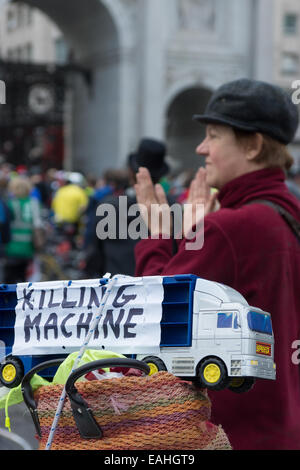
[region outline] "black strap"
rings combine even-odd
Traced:
[[[71,373],[68,378],[65,387],[66,392],[70,400],[74,419],[80,433],[82,437],[87,439],[92,438],[101,438],[103,435],[102,430],[96,421],[88,405],[78,392],[75,386],[75,381],[83,375],[95,369],[110,367],[124,367],[137,369],[143,371],[147,376],[150,372],[150,367],[142,361],[125,358],[107,358],[87,363],[78,368]],[[23,378],[21,388],[24,400],[29,410],[39,437],[42,438],[40,424],[37,411],[37,405],[35,401],[33,391],[30,382],[33,375],[47,368],[60,365],[66,358],[64,358],[47,361],[39,364],[30,370]]]
[[[34,424],[37,432],[38,436],[41,437],[41,430],[38,416],[37,411],[37,406],[34,397],[33,391],[30,382],[34,374],[36,374],[41,371],[50,367],[57,366],[61,364],[66,358],[61,358],[59,359],[55,359],[44,362],[37,365],[30,370],[23,378],[21,388],[22,393],[24,401],[27,406],[29,410]]]
[[[300,244],[300,222],[297,220],[287,211],[281,206],[268,200],[253,200],[246,204],[247,205],[258,203],[266,205],[272,208],[277,212],[280,214],[280,215],[289,226],[295,235],[299,242]]]
[[[73,416],[79,432],[82,438],[87,439],[100,439],[104,436],[101,428],[95,419],[92,412],[87,403],[78,392],[75,386],[75,381],[83,375],[93,370],[101,368],[112,367],[126,367],[140,370],[148,375],[150,372],[150,367],[145,362],[124,358],[107,358],[87,363],[78,368],[70,374],[65,386],[65,389],[71,404]]]

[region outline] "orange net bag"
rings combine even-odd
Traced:
[[[79,382],[66,388],[69,389],[52,443],[52,450],[210,450],[231,450],[231,445],[222,427],[210,423],[211,404],[206,391],[189,382],[182,380],[167,372],[159,372],[151,376],[131,376]],[[40,428],[40,449],[45,449],[59,399],[63,390],[63,385],[52,385],[39,387],[34,396]],[[92,427],[94,431],[90,434],[87,429],[88,438],[82,436],[87,428],[82,417],[87,412],[87,421],[93,420]],[[100,434],[95,438],[91,437],[98,429]]]

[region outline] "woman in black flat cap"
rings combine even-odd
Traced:
[[[206,137],[197,148],[197,154],[205,157],[205,168],[200,169],[191,185],[189,201],[193,206],[203,203],[205,208],[204,227],[204,243],[201,249],[196,250],[187,249],[187,244],[192,241],[186,238],[195,223],[193,219],[186,220],[186,231],[177,244],[177,254],[173,254],[173,241],[162,237],[162,227],[149,227],[152,234],[159,235],[159,239],[149,239],[139,242],[135,250],[137,266],[135,275],[169,275],[189,273],[233,287],[245,297],[248,303],[271,313],[275,339],[275,361],[277,365],[277,380],[258,380],[252,390],[239,395],[227,390],[211,393],[213,421],[224,427],[234,449],[300,449],[300,385],[299,362],[297,353],[300,331],[300,208],[299,201],[289,192],[285,183],[286,171],[291,167],[293,160],[286,147],[294,138],[298,125],[298,110],[288,95],[278,87],[259,81],[242,79],[222,85],[213,95],[204,114],[194,118],[206,125]],[[137,176],[136,192],[138,202],[148,207],[166,202],[162,187],[153,185],[147,169],[141,168]],[[216,188],[219,193],[212,193],[210,188]],[[216,211],[217,199],[220,207]]]

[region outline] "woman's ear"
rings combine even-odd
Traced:
[[[246,151],[247,151],[247,160],[249,161],[253,160],[261,153],[263,145],[263,137],[261,133],[255,133],[249,140]]]

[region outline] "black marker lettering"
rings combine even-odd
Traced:
[[[36,328],[37,340],[40,341],[40,325],[42,313],[39,313],[32,321],[29,315],[26,316],[24,324],[25,343],[28,343],[30,340],[30,329]]]
[[[88,308],[92,308],[93,302],[95,305],[95,306],[99,308],[100,304],[100,302],[97,294],[94,288],[92,286],[91,289],[90,298],[88,304]]]
[[[83,320],[85,315],[86,314],[82,313],[79,318],[79,320],[77,324],[77,338],[80,338],[81,333],[81,329],[83,329],[85,330],[85,334],[86,336],[89,330],[89,325],[91,321],[93,314],[88,312],[87,319],[85,322]]]
[[[124,307],[129,301],[133,300],[138,296],[135,294],[127,295],[123,294],[124,290],[129,287],[133,287],[133,285],[125,285],[127,286],[122,286],[119,288],[115,298],[112,304],[114,306],[113,307],[117,308]],[[122,295],[122,302],[117,302]]]
[[[27,306],[28,305],[31,310],[33,310],[33,303],[32,305],[29,301],[33,292],[33,289],[26,293],[26,289],[23,289],[23,303],[22,310],[25,310],[25,302]]]
[[[66,286],[63,290],[63,295],[62,308],[74,308],[76,305],[76,301],[68,301],[67,298],[68,289]]]
[[[73,335],[71,334],[73,333],[67,331],[65,327],[66,326],[66,322],[71,318],[75,316],[75,314],[68,314],[64,319],[61,324],[61,329],[63,336],[67,338]]]
[[[136,323],[131,323],[132,317],[138,315],[143,315],[143,309],[141,308],[131,308],[129,311],[128,317],[124,326],[124,338],[134,338],[136,337],[136,333],[130,333],[128,330],[135,327],[136,325]]]
[[[48,308],[54,308],[60,306],[60,305],[59,301],[58,303],[53,303],[54,291],[52,288],[50,291],[50,299],[48,304]]]
[[[124,316],[124,309],[121,309],[115,324],[114,323],[113,319],[114,321],[113,309],[108,309],[105,318],[103,322],[103,326],[104,338],[107,338],[108,334],[108,328],[107,324],[109,324],[115,336],[115,338],[119,338],[120,334],[120,324]]]
[[[48,339],[48,332],[49,330],[53,330],[54,332],[54,339],[57,339],[58,337],[57,315],[56,313],[55,313],[51,313],[49,316],[49,317],[45,324],[44,329],[44,336],[47,341]]]
[[[84,287],[80,287],[80,298],[79,303],[77,307],[82,307],[84,299],[85,292],[86,288]]]
[[[44,301],[46,292],[45,290],[41,290],[41,295],[39,305],[39,310],[43,308],[44,304]]]

